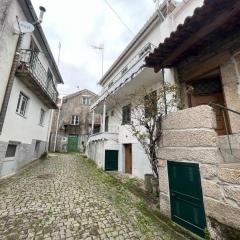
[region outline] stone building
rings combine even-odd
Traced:
[[[92,116],[90,110],[90,106],[93,101],[97,98],[97,95],[89,90],[85,89],[63,97],[62,102],[60,107],[59,122],[58,119],[58,110],[55,110],[53,115],[51,131],[51,138],[50,151],[54,150],[54,146],[56,130],[57,123],[58,121],[58,136],[56,148],[57,151],[78,151],[85,146],[88,138],[91,127],[92,120]],[[96,116],[95,128],[97,128],[100,121],[98,116]]]
[[[63,81],[41,26],[41,19],[38,19],[30,0],[0,0],[0,105],[1,109],[0,116],[0,178],[14,173],[20,168],[32,161],[48,150],[48,146],[52,109],[57,109],[56,102],[58,97],[57,84],[63,83]],[[42,12],[45,8],[41,8]],[[34,27],[34,31],[30,30]]]
[[[172,69],[175,74],[175,80],[179,87],[179,108],[184,109],[178,112],[169,114],[162,122],[163,135],[158,154],[159,160],[160,209],[163,213],[172,218],[172,220],[203,237],[205,233],[205,228],[208,228],[213,239],[240,239],[240,233],[240,133],[240,27],[239,23],[240,11],[240,0],[204,0],[202,7],[196,9],[192,17],[188,18],[146,58],[146,65],[158,72],[162,69]]]

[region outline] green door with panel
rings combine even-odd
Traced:
[[[118,169],[118,151],[116,150],[105,150],[105,171],[117,171]]]
[[[67,146],[68,152],[77,152],[78,150],[78,136],[68,136],[68,144]]]
[[[200,173],[198,164],[186,163],[182,163],[169,161],[168,164],[169,188],[170,190],[171,214],[172,220],[189,230],[202,237],[204,237],[204,230],[206,227],[206,220],[203,201]]]

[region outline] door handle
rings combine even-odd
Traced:
[[[171,197],[176,198],[176,193],[171,193]]]

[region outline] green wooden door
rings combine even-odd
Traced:
[[[199,168],[198,164],[184,163],[172,162],[168,161],[169,186],[170,192],[171,212],[172,220],[200,236],[204,238],[204,230],[206,227],[206,221],[204,208]]]
[[[118,151],[116,150],[105,150],[105,171],[117,171],[118,169]]]
[[[77,152],[78,150],[78,136],[68,136],[68,144],[67,146],[68,152]]]

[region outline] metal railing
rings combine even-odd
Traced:
[[[100,128],[94,128],[93,133],[90,135],[93,135],[105,133],[115,134],[119,133],[119,126],[117,125],[109,125],[108,127],[104,126],[106,127],[105,131],[102,132],[101,126]]]
[[[224,125],[228,139],[229,149],[230,149],[230,153],[233,155],[232,145],[231,144],[230,137],[229,135],[231,134],[230,131],[228,124],[228,122],[226,112],[231,112],[240,116],[240,112],[237,111],[226,107],[220,104],[210,102],[208,105],[216,109],[220,109],[221,112],[223,117]]]
[[[48,74],[48,73],[40,61],[38,56],[39,52],[34,51],[27,49],[22,49],[21,51],[20,62],[18,68],[18,70],[25,72],[29,72],[33,77],[34,80],[37,81],[38,85],[40,85],[44,92],[56,103],[58,96],[58,92],[52,78],[51,74]]]
[[[147,43],[128,63],[115,75],[109,83],[107,87],[103,88],[101,95],[95,102],[92,106],[96,106],[104,98],[110,93],[120,86],[124,86],[122,85],[125,81],[125,80],[129,78],[137,72],[145,63],[145,57],[156,47],[151,43]]]

